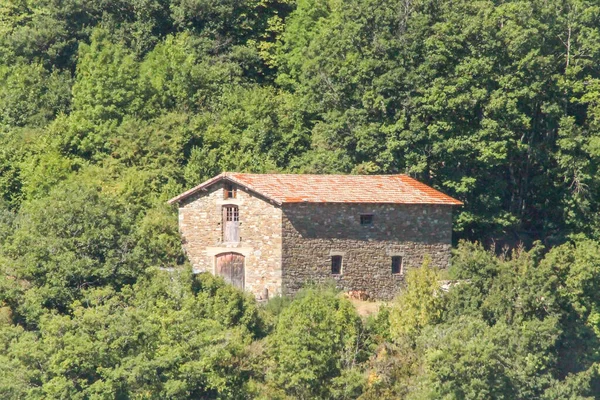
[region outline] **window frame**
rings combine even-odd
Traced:
[[[239,222],[239,207],[236,205],[223,205],[224,213],[225,218],[223,222]]]
[[[228,204],[222,206],[221,211],[221,241],[224,243],[237,243],[241,242],[240,229],[240,220],[239,207],[236,205],[232,205]],[[235,229],[234,240],[227,240],[230,233],[229,229]],[[228,225],[232,224],[233,228]]]

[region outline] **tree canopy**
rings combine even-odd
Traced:
[[[459,398],[556,399],[599,398],[600,389],[600,244],[600,6],[592,0],[253,0],[249,1],[169,0],[54,1],[0,0],[0,397],[11,399],[246,398],[397,399]],[[294,299],[277,298],[264,306],[211,276],[193,276],[182,253],[175,211],[165,204],[169,198],[223,171],[368,174],[406,173],[464,202],[454,217],[455,252],[451,271],[441,273],[430,266],[408,272],[406,290],[375,316],[365,320],[332,288],[308,287]],[[438,289],[440,278],[453,282],[447,292]]]

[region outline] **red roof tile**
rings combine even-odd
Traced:
[[[409,204],[433,204],[462,205],[463,203],[432,188],[406,175],[319,175],[297,174],[257,174],[235,173],[223,173],[210,179],[170,200],[169,204],[179,202],[193,194],[221,180],[226,179],[272,200],[278,204],[304,202],[329,203],[386,203]]]

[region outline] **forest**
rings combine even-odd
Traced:
[[[0,399],[600,399],[600,3],[587,0],[0,0]],[[332,285],[308,286],[293,298],[277,297],[264,304],[210,275],[194,274],[181,249],[176,210],[165,203],[169,198],[223,171],[366,174],[406,173],[464,202],[454,215],[454,247],[451,269],[442,271],[427,263],[408,270],[406,289],[377,313],[365,318]],[[441,279],[457,282],[447,292],[438,286]]]

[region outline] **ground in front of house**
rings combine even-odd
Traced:
[[[387,305],[387,302],[379,301],[374,301],[354,299],[351,298],[350,301],[355,307],[359,315],[364,318],[377,313],[382,305]]]

